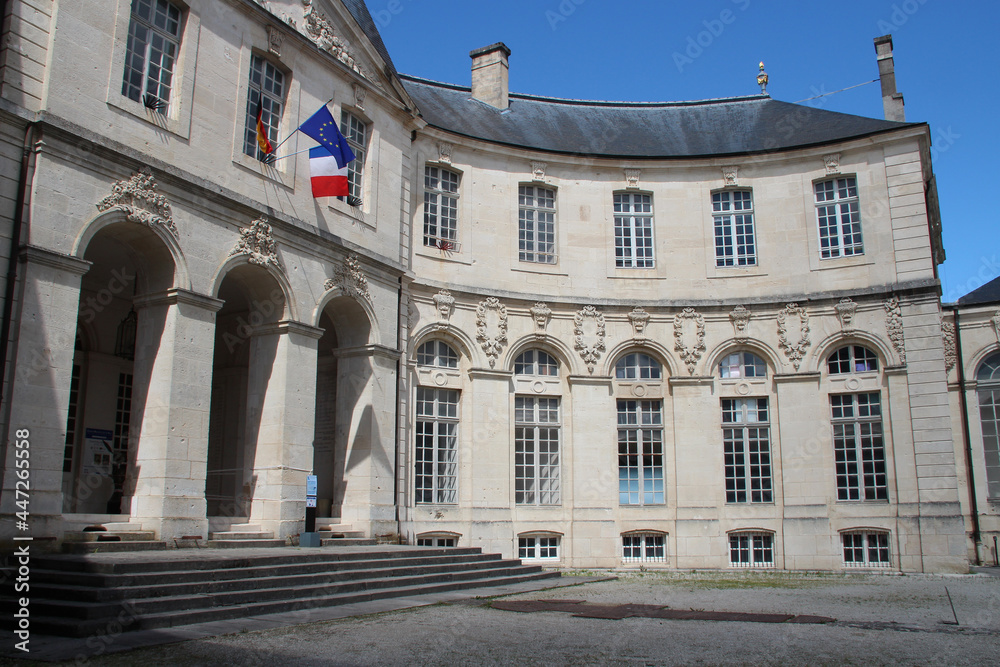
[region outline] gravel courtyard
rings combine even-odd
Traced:
[[[854,575],[763,573],[635,573],[617,573],[618,579],[511,596],[502,600],[570,599],[602,604],[653,604],[681,610],[776,613],[833,617],[833,624],[807,624],[626,618],[619,620],[582,618],[556,611],[522,613],[491,608],[491,600],[478,599],[270,630],[239,633],[132,651],[91,660],[93,665],[264,665],[278,667],[312,665],[642,665],[702,664],[707,665],[938,665],[996,665],[1000,660],[1000,578],[994,576]]]

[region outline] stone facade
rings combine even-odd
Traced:
[[[65,3],[12,1],[0,102],[4,242],[10,245],[18,190],[28,197],[13,258],[18,268],[4,391],[5,438],[1,538],[15,536],[16,431],[31,434],[31,532],[55,539],[91,523],[126,522],[167,540],[250,523],[289,539],[303,530],[306,474],[318,474],[318,516],[376,535],[398,534],[410,542],[464,544],[563,567],[776,568],[819,571],[875,566],[902,571],[962,572],[976,553],[960,424],[957,367],[975,369],[997,341],[991,313],[977,311],[958,327],[984,339],[959,355],[942,344],[937,210],[923,191],[932,180],[928,128],[920,124],[878,124],[808,145],[783,145],[716,155],[613,155],[626,137],[605,137],[604,147],[580,152],[472,137],[421,112],[429,85],[397,75],[362,2],[315,0],[191,0],[182,9],[172,90],[164,107],[123,94],[131,2]],[[354,174],[355,201],[311,197],[306,149],[315,143],[293,130],[325,103],[344,126],[364,129]],[[863,239],[853,254],[825,257],[815,195],[817,184],[851,178]],[[474,85],[457,95],[515,120],[530,99],[507,93],[507,46],[473,51]],[[261,67],[280,84],[276,162],[261,162],[254,149],[252,72]],[[752,261],[720,262],[716,203],[747,196],[753,221]],[[645,246],[622,235],[622,206],[648,206]],[[877,407],[860,421],[835,412],[847,401]],[[543,248],[541,233],[524,220],[551,222],[551,243]],[[734,108],[766,103],[766,95],[719,102]],[[564,113],[591,113],[586,103],[559,103]],[[988,467],[981,443],[972,458],[974,472]],[[976,486],[981,509],[991,504],[985,486]]]

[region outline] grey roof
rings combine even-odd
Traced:
[[[958,304],[963,305],[974,305],[995,303],[1000,301],[1000,276],[958,299]]]
[[[510,94],[510,109],[502,111],[471,97],[470,89],[400,74],[404,85],[427,124],[453,133],[500,144],[567,154],[641,158],[743,155],[830,143],[925,124],[895,122],[852,115],[778,101],[762,95],[690,102],[647,103],[582,101]]]
[[[361,28],[377,52],[387,65],[391,76],[397,76],[397,72],[381,37],[376,25],[363,0],[343,0],[344,5]]]

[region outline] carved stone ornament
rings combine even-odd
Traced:
[[[446,142],[439,142],[437,146],[439,155],[439,161],[443,163],[450,164],[452,163],[452,158],[453,144]]]
[[[956,331],[954,322],[942,320],[941,328],[942,332],[942,340],[947,371],[953,370],[957,363],[957,356]]]
[[[840,174],[840,153],[830,154],[824,155],[823,158],[827,174]]]
[[[849,298],[842,298],[834,307],[842,330],[846,332],[851,331],[853,327],[852,322],[857,310],[857,304]]]
[[[689,374],[693,375],[697,364],[706,349],[705,340],[705,324],[704,317],[689,306],[674,318],[674,335],[675,343],[674,350],[680,354],[682,361],[686,364]]]
[[[645,337],[644,331],[650,319],[650,314],[641,307],[635,307],[632,311],[628,313],[628,317],[631,323],[633,330],[633,337],[638,339]]]
[[[357,109],[363,111],[367,94],[367,89],[363,86],[357,83],[352,84],[354,96],[354,104]]]
[[[371,303],[372,301],[367,279],[362,269],[358,255],[351,252],[340,266],[335,267],[333,278],[326,281],[324,286],[327,291],[335,287],[340,287],[344,294],[363,299]]]
[[[999,309],[991,320],[998,342],[1000,344],[1000,311]]]
[[[547,167],[547,163],[534,161],[531,161],[532,180],[537,181],[545,181],[545,172]]]
[[[794,303],[789,303],[777,316],[777,329],[779,344],[792,364],[797,372],[807,349],[811,344],[810,337],[809,316],[805,309]],[[789,336],[791,330],[791,337],[796,339],[793,343]],[[789,322],[790,318],[796,322]]]
[[[889,338],[898,354],[901,363],[906,363],[906,358],[903,323],[899,301],[897,297],[893,297],[884,301],[884,308],[886,312],[886,330]]]
[[[276,253],[276,244],[273,238],[271,226],[267,222],[267,218],[263,216],[251,222],[250,227],[241,230],[241,238],[228,256],[243,254],[247,255],[250,263],[266,267],[270,265],[281,271],[282,268]]]
[[[738,186],[738,165],[733,165],[722,167],[722,174],[725,187],[726,186]]]
[[[581,357],[588,367],[588,372],[592,374],[597,361],[605,350],[606,328],[604,316],[593,306],[588,305],[577,312],[574,318],[574,349],[578,351]]]
[[[313,5],[312,0],[302,0],[304,8],[303,25],[306,34],[317,46],[321,50],[329,52],[340,62],[377,86],[382,87],[381,81],[367,72],[356,59],[351,51],[351,44],[345,39],[337,36],[329,19]]]
[[[506,307],[495,297],[489,297],[479,303],[477,310],[477,340],[487,356],[492,369],[508,341],[507,336],[508,323]]]
[[[742,343],[746,342],[749,337],[749,332],[748,327],[752,315],[751,311],[741,305],[737,305],[730,313],[730,319],[734,328],[734,336],[737,342]]]
[[[543,302],[538,302],[530,309],[530,313],[535,325],[536,332],[540,333],[545,331],[550,320],[552,312],[550,308]]]
[[[448,321],[454,309],[455,299],[448,289],[442,289],[432,297],[441,320]]]
[[[641,169],[635,169],[625,168],[624,172],[626,183],[626,187],[629,189],[637,189],[639,186],[639,181],[641,173]]]
[[[112,186],[112,194],[101,200],[96,206],[101,211],[116,210],[124,212],[128,221],[150,226],[159,225],[165,228],[177,239],[178,233],[173,220],[170,206],[165,196],[156,192],[157,184],[149,167],[142,167],[127,180],[119,180]]]
[[[268,37],[268,49],[270,53],[278,57],[281,57],[281,48],[283,39],[283,35],[276,27],[268,25],[266,28]]]

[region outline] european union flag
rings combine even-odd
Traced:
[[[328,149],[333,156],[339,168],[343,168],[346,164],[355,159],[354,154],[338,127],[325,103],[320,109],[301,125],[298,129],[315,140]]]

